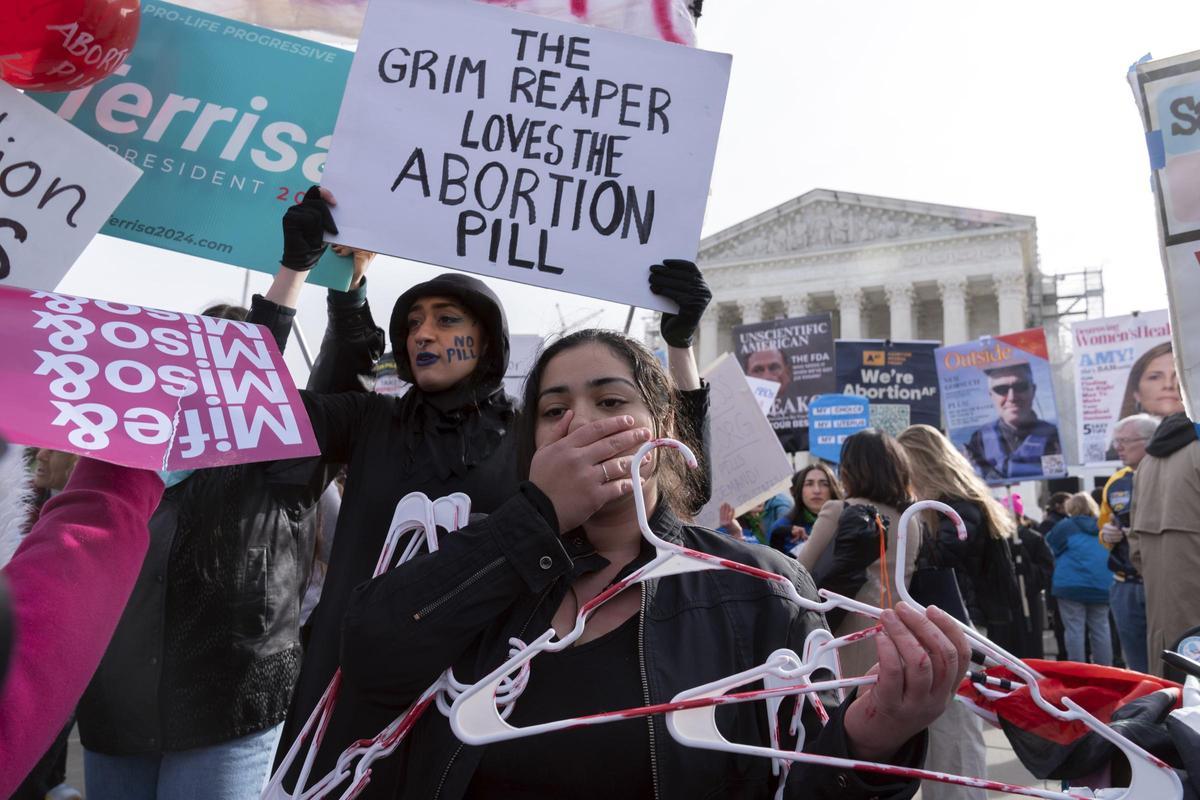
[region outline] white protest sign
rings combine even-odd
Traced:
[[[769,415],[773,407],[776,396],[781,388],[781,384],[775,381],[746,376],[746,380],[762,410],[764,415]]]
[[[793,471],[790,461],[754,395],[736,359],[731,354],[724,354],[705,371],[704,376],[710,386],[710,412],[712,483],[712,497],[696,517],[697,523],[713,529],[718,526],[720,504],[728,501],[739,515],[789,486]]]
[[[469,0],[398,0],[370,5],[342,103],[322,184],[337,196],[338,241],[366,249],[491,276],[658,310],[675,311],[674,304],[648,291],[648,266],[669,257],[695,260],[729,75],[731,57],[612,31],[561,22]]]
[[[53,290],[142,174],[140,170],[7,84],[0,81],[0,286],[16,286],[37,290]]]
[[[1200,305],[1195,301],[1200,293],[1200,125],[1200,51],[1165,59],[1140,62],[1130,69],[1129,78],[1144,126],[1156,199],[1158,228],[1168,294],[1173,355],[1182,381],[1185,402],[1194,416],[1200,391]]]

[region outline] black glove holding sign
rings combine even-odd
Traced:
[[[693,262],[677,259],[666,259],[663,263],[650,266],[650,289],[654,293],[676,302],[680,308],[677,314],[663,312],[661,322],[661,335],[670,347],[687,348],[692,345],[695,332],[712,296],[700,270]]]
[[[888,521],[873,505],[855,504],[845,506],[840,516],[831,554],[829,549],[814,567],[814,579],[818,587],[853,599],[867,582],[866,569],[879,560],[881,533],[887,535]],[[847,613],[844,609],[835,609],[825,614],[831,630],[836,630]]]
[[[324,240],[325,233],[338,234],[328,203],[322,196],[319,186],[314,185],[307,190],[302,203],[289,207],[282,220],[284,247],[280,262],[283,266],[296,271],[307,271],[312,269],[327,249]]]

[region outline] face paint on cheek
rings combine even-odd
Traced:
[[[448,364],[457,361],[461,362],[477,360],[478,356],[475,349],[475,342],[473,336],[454,336],[454,347],[448,348],[446,354]]]

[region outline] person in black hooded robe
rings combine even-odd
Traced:
[[[506,315],[495,293],[479,279],[461,274],[444,274],[404,291],[392,310],[389,331],[399,377],[413,386],[400,398],[365,392],[331,394],[301,393],[326,465],[346,464],[345,490],[321,600],[310,617],[312,633],[274,760],[278,768],[338,668],[343,616],[353,588],[371,578],[398,500],[418,490],[432,499],[460,491],[472,498],[472,513],[489,513],[518,491],[513,431],[517,411],[502,382],[510,356]],[[707,450],[708,389],[700,382],[690,347],[692,335],[711,296],[698,269],[691,262],[669,262],[651,267],[651,288],[680,304],[680,314],[664,314],[662,326],[674,375],[684,389],[681,417],[690,423],[701,453]],[[284,255],[271,290],[254,301],[286,311],[295,307],[306,275],[325,250],[324,234],[337,232],[327,205],[335,203],[328,191],[314,187],[284,216]],[[356,739],[371,738],[394,719],[395,710],[369,702],[343,681],[337,703],[310,775],[309,784],[332,769],[339,754]],[[394,783],[389,777],[400,759],[387,759],[374,763],[372,780],[362,798]],[[348,293],[330,291],[329,303],[365,305],[365,280]],[[705,469],[698,488],[702,501],[707,499],[710,469]],[[290,788],[299,770],[294,767],[285,784]]]

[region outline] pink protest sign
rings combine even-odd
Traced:
[[[12,442],[67,451],[118,464],[154,470],[190,469],[315,455],[319,452],[307,415],[271,334],[259,325],[0,286],[0,386],[0,434]]]

